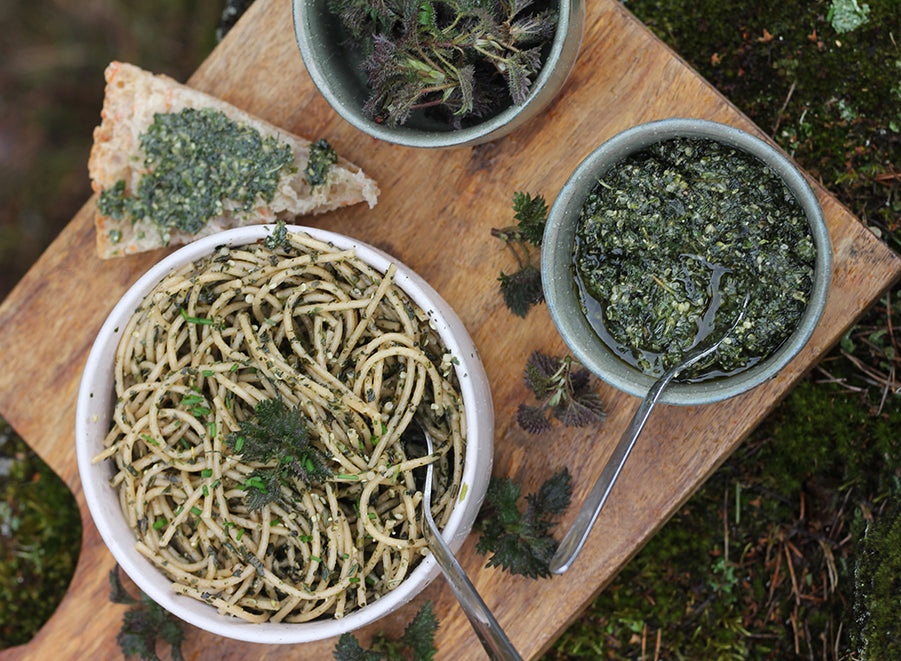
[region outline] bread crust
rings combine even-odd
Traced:
[[[114,61],[105,70],[106,85],[100,125],[95,128],[88,165],[93,191],[99,193],[112,187],[119,181],[125,181],[125,194],[133,194],[143,171],[143,157],[139,139],[153,122],[157,113],[178,112],[186,108],[207,108],[220,111],[235,122],[255,128],[264,138],[271,136],[290,146],[295,158],[293,172],[283,173],[271,203],[262,201],[250,212],[228,207],[221,215],[213,218],[195,235],[174,228],[169,232],[168,241],[158,225],[149,219],[114,219],[95,210],[95,222],[97,253],[102,258],[110,258],[188,242],[231,227],[288,220],[300,215],[323,213],[344,206],[365,202],[375,207],[379,193],[378,185],[357,166],[340,156],[337,163],[331,166],[326,183],[315,187],[309,186],[303,175],[309,156],[310,140],[289,133],[226,102],[182,84],[163,74],[153,74],[133,65]]]

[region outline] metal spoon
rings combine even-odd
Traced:
[[[433,467],[430,462],[426,468],[426,477],[423,492],[423,512],[426,523],[424,534],[430,550],[444,574],[461,607],[464,611],[490,659],[498,661],[522,661],[522,659],[480,596],[441,535],[431,513],[431,499]],[[433,452],[432,440],[426,427],[417,417],[416,421],[425,437],[428,454]]]
[[[713,353],[736,326],[744,315],[749,297],[746,296],[737,316],[728,329],[718,334],[712,333],[685,354],[680,362],[668,370],[654,383],[646,394],[604,468],[550,562],[549,566],[551,573],[562,574],[570,567],[581,550],[629,455],[652,410],[665,389],[679,373]]]

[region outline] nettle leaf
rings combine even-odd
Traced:
[[[524,372],[524,381],[526,385],[538,399],[543,399],[548,396],[552,389],[556,388],[557,382],[555,378],[562,364],[562,359],[550,356],[539,351],[533,351],[528,360]]]
[[[510,275],[501,272],[499,279],[501,292],[505,303],[510,310],[516,315],[525,318],[531,306],[544,300],[540,270],[532,264],[526,264],[519,270]]]
[[[570,505],[572,492],[572,477],[568,470],[564,468],[543,483],[538,492],[527,497],[529,508],[535,517],[542,517],[544,526],[548,528],[553,524],[552,517],[562,514]]]
[[[571,478],[568,469],[564,468],[543,483],[537,492],[526,497],[524,511],[520,511],[521,488],[509,478],[491,478],[483,507],[476,522],[480,535],[475,549],[482,555],[489,555],[488,566],[498,567],[507,571],[532,578],[547,577],[550,573],[548,564],[559,545],[549,532],[557,517],[568,507],[571,497]]]
[[[109,580],[111,588],[109,597],[111,602],[119,604],[131,605],[139,602],[133,597],[125,588],[121,580],[118,563],[109,574]]]
[[[433,31],[438,31],[438,28],[436,20],[436,12],[432,2],[425,0],[421,0],[419,3],[419,11],[418,18],[420,25]]]
[[[384,656],[379,653],[365,650],[360,645],[357,639],[351,633],[343,633],[340,638],[332,655],[336,661],[384,661]]]
[[[543,407],[535,407],[520,403],[517,410],[516,417],[516,421],[519,426],[526,431],[533,434],[539,434],[551,429],[552,425],[547,416]]]
[[[539,42],[543,42],[553,38],[556,32],[558,23],[558,12],[549,10],[537,14],[518,18],[511,23],[510,31],[513,43],[519,46]]]
[[[537,195],[533,197],[529,194],[524,192],[515,192],[513,198],[514,218],[517,222],[517,227],[523,239],[535,246],[541,245],[549,211],[546,201],[542,195]]]
[[[567,426],[579,427],[602,423],[605,418],[603,403],[593,387],[590,373],[569,356],[561,359],[535,350],[527,361],[524,373],[524,382],[539,401],[538,406],[520,405],[515,418],[521,427],[531,433],[540,433],[550,428],[550,422],[547,418],[548,413]]]
[[[280,495],[280,481],[278,473],[274,471],[259,470],[251,473],[244,485],[245,495],[244,501],[247,508],[252,511],[260,511],[265,505],[279,501]]]
[[[567,427],[583,427],[598,423],[604,420],[606,416],[601,399],[594,393],[589,393],[577,399],[567,398],[553,410],[554,417]]]
[[[280,399],[269,399],[257,403],[254,418],[241,421],[239,429],[226,437],[225,442],[235,453],[248,461],[268,465],[256,468],[245,481],[245,503],[249,509],[255,511],[280,498],[280,482],[292,479],[298,479],[310,485],[319,484],[331,477],[332,473],[328,467],[326,456],[312,443],[304,414],[299,408],[290,408]]]
[[[434,637],[439,625],[437,618],[432,607],[433,602],[429,601],[420,609],[405,629],[401,641],[411,650],[412,658],[423,661],[431,661],[436,651],[434,644]]]
[[[475,70],[473,65],[468,65],[458,69],[458,92],[460,96],[459,108],[453,111],[455,115],[463,115],[472,113],[474,108],[474,100]]]
[[[400,640],[390,640],[382,634],[378,634],[374,637],[371,650],[365,650],[351,633],[342,634],[333,652],[333,658],[337,661],[405,661],[411,658],[417,661],[431,661],[435,654],[434,637],[439,625],[432,607],[432,602],[428,601],[419,610],[407,626]]]
[[[529,91],[531,84],[530,76],[533,72],[524,58],[517,54],[506,60],[503,74],[508,86],[509,93],[515,105],[523,105],[528,97]]]

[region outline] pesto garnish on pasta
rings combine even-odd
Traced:
[[[324,617],[341,617],[396,587],[427,552],[418,512],[423,497],[412,470],[434,461],[436,482],[432,512],[439,525],[446,524],[461,485],[466,423],[452,356],[430,325],[430,318],[394,282],[394,266],[382,274],[353,255],[301,233],[289,233],[283,241],[220,248],[212,255],[174,271],[146,296],[122,335],[115,362],[115,412],[104,450],[93,461],[109,460],[115,468],[111,481],[140,551],[173,581],[174,591],[209,603],[221,611],[249,621],[301,622]],[[406,448],[404,432],[415,414],[425,419],[435,443],[435,453],[424,457]],[[282,454],[271,446],[251,452],[250,443],[274,443],[279,433],[302,435]]]

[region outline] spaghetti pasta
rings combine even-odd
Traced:
[[[461,485],[466,423],[452,356],[430,325],[428,311],[419,308],[394,282],[394,266],[382,274],[354,256],[302,233],[290,233],[278,248],[260,244],[218,248],[214,254],[169,273],[144,299],[123,332],[116,354],[114,373],[116,402],[111,428],[94,462],[110,460],[123,514],[136,536],[136,548],[172,580],[175,592],[209,603],[220,611],[253,622],[302,622],[324,617],[339,618],[398,586],[427,551],[417,512],[423,498],[412,471],[434,461],[436,483],[432,511],[440,526],[446,523]],[[251,418],[260,401],[276,399],[304,414],[311,447],[326,459],[331,476],[316,485],[296,479],[281,479],[278,496],[253,510],[245,498],[252,473],[267,466],[246,460],[228,441]],[[415,415],[427,424],[437,447],[425,457],[407,447],[405,431]]]

